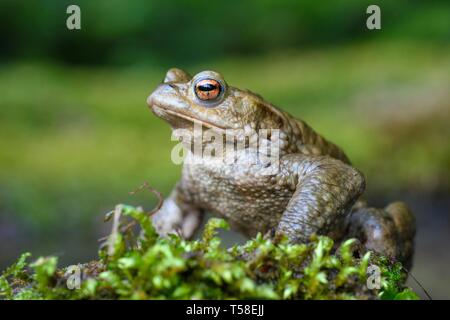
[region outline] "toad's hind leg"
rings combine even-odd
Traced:
[[[382,209],[363,207],[357,209],[349,216],[348,223],[348,236],[357,238],[364,244],[367,249],[375,251],[402,263],[408,270],[411,266],[414,249],[415,223],[414,216],[406,205],[402,202],[395,202]]]

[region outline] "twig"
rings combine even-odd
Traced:
[[[412,278],[416,283],[423,291],[429,300],[433,300],[431,296],[418,280],[415,278],[411,271],[407,270],[406,268],[402,266],[402,268],[406,273],[412,277]]]
[[[139,187],[135,190],[128,193],[131,195],[133,195],[146,189],[148,190],[157,196],[158,200],[158,202],[157,206],[153,209],[147,212],[147,216],[151,216],[160,210],[164,202],[164,199],[161,193],[157,190],[150,186],[148,182],[146,181]],[[136,225],[136,221],[133,220],[132,222],[121,228],[120,232],[123,233],[127,232],[131,228]],[[105,240],[110,236],[106,236],[99,239],[100,242]],[[116,215],[116,211],[114,211],[114,218]]]
[[[111,234],[110,234],[108,242],[108,255],[110,255],[110,256],[114,254],[114,245],[116,241],[118,231],[120,222],[120,218],[122,210],[122,206],[118,204],[115,208],[114,213],[113,225]]]

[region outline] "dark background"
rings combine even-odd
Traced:
[[[262,0],[218,2],[200,0],[152,1],[131,0],[67,1],[23,1],[1,0],[0,8],[0,269],[7,267],[22,251],[31,251],[33,256],[57,254],[62,265],[93,259],[98,248],[97,240],[109,231],[110,225],[102,223],[103,215],[118,203],[140,204],[150,208],[157,202],[149,193],[131,197],[128,193],[146,181],[167,195],[179,176],[181,169],[170,162],[170,128],[147,110],[145,100],[170,67],[181,67],[194,74],[205,69],[219,70],[230,84],[257,92],[276,105],[305,120],[318,131],[344,148],[356,167],[365,173],[367,180],[367,195],[372,204],[383,207],[390,201],[400,199],[408,202],[418,217],[417,251],[413,273],[434,298],[450,298],[449,210],[450,170],[450,82],[450,7],[447,1],[376,1],[352,0],[327,2]],[[382,30],[369,31],[366,27],[366,7],[374,3],[381,7]],[[71,31],[66,28],[66,9],[69,4],[78,4],[81,9],[81,30]],[[228,244],[243,239],[227,233]],[[420,293],[417,285],[409,283]]]

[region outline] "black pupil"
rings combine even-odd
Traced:
[[[198,87],[199,90],[202,91],[212,91],[216,89],[217,87],[218,86],[210,83],[205,83],[207,84],[200,84]]]

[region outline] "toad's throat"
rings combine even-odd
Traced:
[[[212,129],[221,133],[226,133],[224,132],[228,129],[227,128],[207,121],[196,118],[181,112],[172,110],[168,108],[162,106],[158,106],[154,105],[153,108],[162,110],[163,112],[174,116],[188,121],[192,123],[196,123],[210,129]]]

